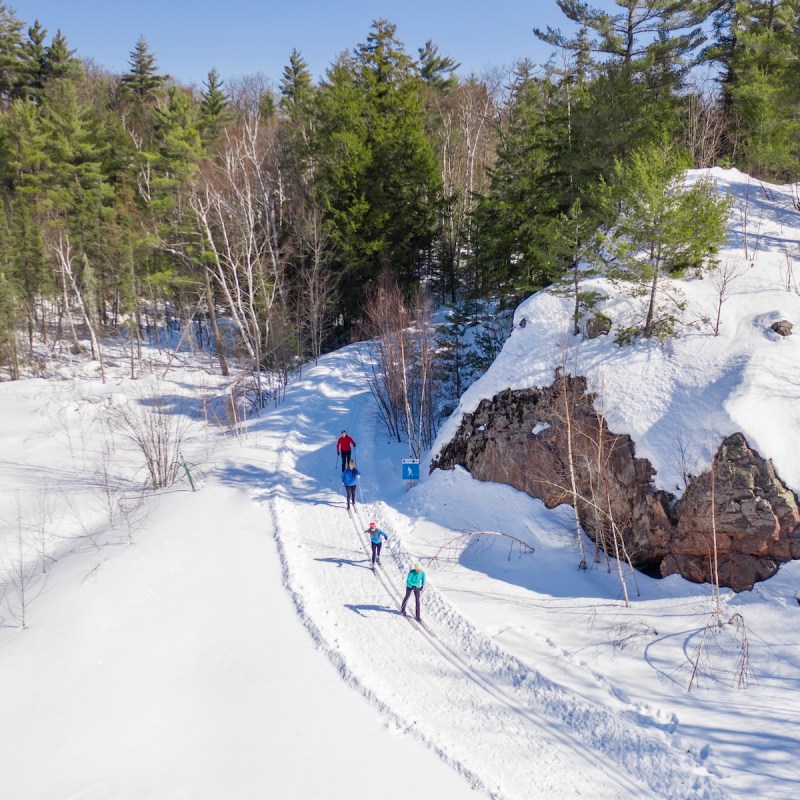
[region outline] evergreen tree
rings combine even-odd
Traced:
[[[144,37],[140,36],[134,49],[130,54],[129,60],[130,68],[128,72],[122,76],[121,83],[123,92],[135,98],[140,102],[149,104],[158,96],[167,77],[158,74],[156,64],[156,56],[151,53]]]
[[[83,71],[80,60],[74,56],[75,52],[69,48],[66,37],[58,30],[46,50],[42,73],[42,85],[44,86],[47,81],[55,79],[66,79],[77,80]]]
[[[280,108],[294,121],[305,118],[309,114],[313,100],[314,94],[313,80],[307,64],[298,50],[293,49],[290,55],[289,64],[284,67],[280,85]]]
[[[28,40],[23,44],[24,66],[15,94],[41,103],[43,91],[48,81],[60,79],[78,80],[82,71],[80,61],[74,57],[74,51],[70,50],[63,34],[59,30],[48,46],[44,44],[47,32],[37,20],[28,30]]]
[[[460,66],[453,58],[439,55],[438,46],[428,39],[423,47],[418,49],[419,57],[419,74],[425,84],[429,86],[435,91],[446,95],[453,90],[458,82],[455,72]]]
[[[745,168],[761,177],[790,180],[794,178],[800,165],[800,148],[797,143],[800,133],[800,40],[797,23],[800,13],[800,0],[728,0],[719,6],[714,18],[715,42],[703,52],[706,60],[719,63],[722,68],[722,95],[729,122],[728,155]]]
[[[28,38],[23,44],[24,60],[24,70],[16,91],[17,96],[26,96],[31,99],[39,100],[44,84],[44,77],[47,49],[44,43],[47,32],[41,25],[37,19],[33,26],[29,27],[27,32]]]
[[[617,162],[612,183],[607,187],[606,202],[618,212],[604,243],[611,276],[633,283],[635,293],[644,294],[648,301],[640,331],[646,337],[671,335],[677,318],[674,303],[663,306],[660,302],[661,280],[666,275],[679,275],[688,270],[703,270],[724,242],[729,205],[728,200],[720,196],[711,181],[700,181],[688,188],[682,184],[683,171],[689,166],[688,155],[666,141],[657,145],[635,151],[625,162]]]
[[[535,36],[552,45],[579,55],[582,68],[587,68],[598,76],[585,98],[591,102],[586,109],[584,125],[592,130],[588,138],[597,142],[595,151],[605,152],[611,160],[660,139],[665,131],[677,133],[680,106],[679,95],[691,64],[691,54],[705,41],[701,26],[708,12],[709,3],[683,0],[614,0],[620,11],[617,15],[593,8],[578,0],[557,0],[557,4],[568,19],[580,27],[579,35],[572,39],[549,27],[545,31],[534,29]]]
[[[479,202],[475,215],[476,231],[476,266],[482,278],[481,292],[495,291],[512,298],[547,286],[558,274],[551,260],[545,257],[550,233],[549,221],[561,211],[561,195],[565,187],[556,169],[554,159],[559,142],[564,141],[566,132],[555,116],[557,86],[547,78],[533,77],[530,63],[522,62],[517,66],[507,119],[498,147],[496,163],[491,172],[490,193]]]
[[[318,190],[320,202],[331,221],[339,268],[347,271],[351,288],[347,296],[348,315],[358,306],[363,285],[376,277],[382,268],[387,266],[406,288],[418,278],[423,256],[434,236],[435,204],[439,189],[439,177],[433,147],[425,128],[425,116],[415,64],[396,37],[396,27],[385,20],[377,20],[365,43],[358,45],[352,57],[343,56],[330,69],[319,90],[318,134],[319,148]]]
[[[199,126],[203,141],[207,143],[215,141],[220,134],[225,124],[231,120],[233,115],[228,111],[228,99],[223,87],[223,82],[215,68],[209,71],[201,97]]]
[[[311,74],[305,61],[297,50],[292,50],[289,63],[284,69],[280,85],[280,96],[279,106],[288,120],[285,130],[289,145],[287,149],[293,161],[293,171],[304,193],[308,191],[314,169],[313,155],[315,128],[314,106],[316,94]]]
[[[13,8],[4,3],[0,3],[0,108],[7,106],[11,99],[18,96],[17,91],[20,84],[24,79],[26,68],[26,57],[22,33],[24,23],[18,19]]]

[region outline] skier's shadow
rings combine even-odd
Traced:
[[[354,604],[344,604],[344,607],[352,611],[362,617],[367,618],[368,614],[363,612],[377,612],[393,614],[398,614],[397,610],[393,608],[379,605],[371,604],[358,605]]]
[[[316,561],[324,563],[332,563],[339,567],[348,566],[361,568],[371,570],[371,566],[367,560],[362,561],[358,561],[342,558],[327,557],[329,558],[315,558]]]

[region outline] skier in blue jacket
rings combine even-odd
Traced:
[[[416,620],[421,622],[420,611],[420,597],[425,585],[425,581],[426,577],[421,565],[417,563],[412,568],[407,578],[405,595],[401,605],[401,613],[405,614],[406,605],[412,591],[414,591],[416,608]]]
[[[372,565],[374,569],[376,563],[380,566],[380,554],[382,545],[381,538],[382,536],[388,543],[388,536],[382,530],[378,529],[376,523],[373,521],[369,523],[369,527],[366,532],[370,534],[370,538],[372,551]]]
[[[350,460],[348,468],[342,473],[342,482],[345,487],[347,504],[347,510],[349,510],[352,502],[353,509],[355,510],[356,504],[355,491],[360,473],[356,468],[354,460]]]

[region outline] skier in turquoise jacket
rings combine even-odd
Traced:
[[[372,550],[372,565],[374,569],[376,563],[380,566],[380,555],[382,544],[381,537],[388,542],[388,537],[386,533],[379,529],[374,521],[369,523],[369,527],[366,532],[370,534],[370,538]]]
[[[342,482],[345,487],[347,504],[347,510],[349,510],[352,502],[353,509],[355,510],[356,504],[355,491],[360,473],[356,468],[354,460],[349,460],[349,466],[342,474]]]
[[[412,568],[407,577],[405,595],[401,605],[401,613],[405,614],[406,605],[413,590],[415,596],[416,612],[416,620],[421,622],[420,609],[420,597],[425,585],[425,581],[426,577],[421,565],[417,563]]]

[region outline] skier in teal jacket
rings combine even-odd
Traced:
[[[374,569],[376,562],[380,566],[380,554],[382,545],[381,538],[382,536],[388,543],[388,536],[382,530],[378,529],[376,523],[373,521],[369,523],[369,527],[366,532],[370,534],[372,553],[372,565]]]
[[[426,577],[421,565],[417,563],[412,568],[408,575],[406,583],[406,592],[401,607],[401,613],[406,614],[405,608],[412,591],[414,591],[416,608],[416,620],[421,622],[420,611],[420,597],[425,585],[425,581]]]

